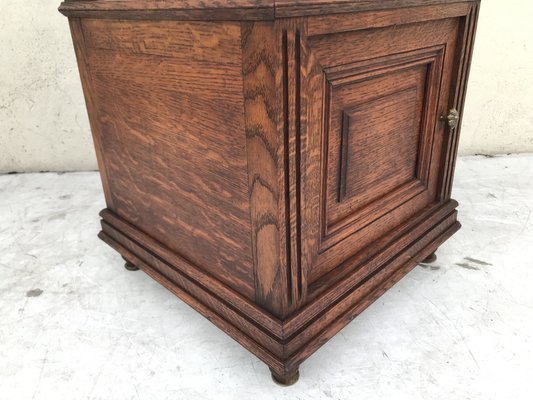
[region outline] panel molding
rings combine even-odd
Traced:
[[[101,211],[102,229],[98,237],[167,288],[279,373],[306,359],[330,337],[348,323],[415,266],[420,261],[433,251],[459,228],[454,210],[458,203],[452,201],[435,209],[417,229],[407,231],[385,247],[383,252],[372,258],[368,268],[355,275],[346,276],[328,287],[326,291],[317,289],[310,302],[299,312],[284,320],[279,320],[212,277],[203,274],[173,252],[108,210]],[[382,259],[389,257],[390,252],[395,250],[400,242],[404,248],[394,257],[383,264]],[[363,274],[369,274],[372,278],[361,281],[360,285],[354,284]],[[325,319],[315,317],[327,308]],[[397,275],[396,279],[388,279],[392,275]]]
[[[306,25],[301,19],[278,22],[273,26],[265,22],[242,23],[242,44],[248,167],[256,291],[256,301],[281,319],[299,306],[305,297],[306,286],[302,253],[302,173],[306,146],[304,130],[306,108],[302,103],[301,82],[306,73],[307,61],[304,40]]]
[[[320,252],[324,252],[341,241],[347,236],[356,232],[372,222],[371,217],[381,210],[382,215],[393,210],[411,199],[427,190],[431,156],[431,139],[435,129],[428,120],[428,108],[437,104],[428,104],[422,109],[419,148],[417,155],[416,179],[408,182],[393,190],[373,205],[371,204],[351,210],[349,214],[330,222],[328,215],[328,192],[329,150],[331,111],[334,90],[344,86],[419,67],[427,66],[427,71],[424,98],[429,98],[432,94],[432,86],[440,84],[446,44],[426,48],[358,62],[323,68],[324,98],[323,134],[321,183]],[[357,107],[343,110],[343,129],[339,154],[339,169],[336,199],[338,203],[346,199],[347,178],[348,134],[349,121],[348,117]],[[388,93],[371,101],[378,101],[382,98],[408,89],[403,89],[397,92]]]
[[[348,161],[349,133],[350,127],[351,113],[347,110],[343,110],[342,113],[341,140],[340,147],[341,145],[340,158],[340,171],[339,175],[338,196],[338,203],[342,202],[346,195]]]
[[[461,30],[460,46],[458,46],[457,53],[459,60],[453,73],[454,81],[457,82],[450,100],[447,111],[452,108],[456,109],[463,115],[466,94],[476,33],[480,6],[479,2],[472,2],[469,11],[463,22],[463,26]],[[448,131],[448,136],[445,145],[446,156],[444,157],[444,161],[440,197],[442,199],[450,198],[451,194],[459,141],[461,130],[461,122],[456,129]]]
[[[303,50],[302,37],[305,32],[305,25],[299,20],[293,20],[279,26],[282,48],[282,80],[283,102],[283,124],[282,128],[284,145],[284,158],[283,177],[285,197],[285,223],[286,241],[285,245],[289,303],[289,307],[296,307],[304,297],[304,280],[302,264],[302,236],[301,232],[302,226],[302,184],[301,180],[302,162],[302,96],[301,92],[302,70],[302,54]]]
[[[418,91],[416,86],[411,86],[409,88],[386,94],[362,105],[342,110],[341,140],[340,145],[339,178],[338,191],[337,189],[338,197],[337,203],[341,203],[347,196],[346,192],[348,183],[348,162],[350,139],[349,128],[350,130],[350,121],[354,119],[354,115],[370,108],[374,103],[383,103],[387,98],[391,98],[393,96],[400,96],[405,93],[405,94]],[[422,180],[420,174],[421,166],[417,159],[417,165],[419,165],[413,178],[416,179],[426,187],[427,187],[427,180]]]

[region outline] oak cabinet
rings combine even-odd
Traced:
[[[238,0],[231,1],[69,0],[59,8],[69,18],[107,203],[103,212],[101,238],[119,252],[131,265],[139,267],[213,322],[267,364],[278,382],[291,383],[297,378],[298,365],[461,227],[456,218],[457,203],[450,196],[459,130],[479,5],[479,1],[413,0],[362,1],[350,0]]]

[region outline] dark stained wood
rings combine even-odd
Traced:
[[[439,5],[419,7],[410,7],[399,9],[361,12],[357,14],[357,18],[347,18],[342,14],[325,15],[320,17],[316,17],[309,20],[308,27],[309,36],[318,36],[318,35],[361,30],[373,28],[380,28],[395,25],[402,25],[449,18],[462,17],[470,11],[471,6],[469,3],[461,2],[445,6]]]
[[[363,227],[366,221],[353,213],[370,204],[377,204],[369,212],[375,217],[388,213],[395,203],[389,197],[397,196],[402,204],[407,197],[424,188],[427,184],[420,175],[428,169],[428,156],[425,164],[419,162],[418,148],[422,141],[430,141],[433,136],[421,131],[422,121],[428,76],[428,62],[415,67],[409,66],[374,79],[344,84],[331,89],[328,122],[328,151],[326,208],[325,227],[327,232],[335,229],[335,225],[345,225],[341,220],[350,215],[350,220],[357,219]],[[406,187],[413,187],[409,193],[403,196],[398,196],[397,192]]]
[[[59,7],[69,18],[108,208],[102,211],[101,239],[217,325],[268,365],[275,380],[288,385],[296,381],[301,363],[459,229],[456,201],[450,198],[460,129],[450,129],[442,119],[452,107],[462,112],[479,8],[478,1],[414,0],[252,0],[232,1],[70,0]]]
[[[433,241],[427,245],[426,249],[418,253],[414,251],[403,254],[403,260],[410,258],[407,262],[398,266],[399,262],[387,264],[381,271],[367,280],[350,295],[343,297],[336,307],[329,308],[328,313],[324,315],[315,322],[314,326],[307,326],[302,333],[302,337],[297,336],[297,340],[288,346],[287,350],[291,355],[285,363],[285,367],[288,371],[298,365],[306,359],[369,306],[410,271],[422,260],[430,254],[432,249],[436,249],[460,228],[460,224],[456,222],[452,225]]]
[[[93,140],[96,151],[96,155],[107,206],[113,207],[114,205],[109,185],[109,179],[107,169],[107,165],[104,159],[104,155],[101,137],[99,133],[101,131],[99,111],[95,103],[93,84],[88,68],[87,53],[83,37],[83,32],[80,19],[72,18],[69,21],[70,29],[79,68],[79,71],[89,117]]]
[[[450,5],[456,3],[464,3],[464,1],[458,0],[275,0],[275,14],[276,18],[296,17],[318,15],[348,13],[372,10],[372,11],[388,9],[396,9],[417,6],[425,6],[437,4],[441,5]]]
[[[450,16],[463,16],[465,12],[451,10],[460,10],[466,2],[459,0],[305,0],[170,0],[161,1],[154,0],[65,0],[59,7],[60,12],[69,17],[117,19],[176,20],[273,20],[277,18],[298,17],[320,15],[333,15],[334,19],[330,19],[331,25],[325,25],[323,29],[328,30],[327,26],[334,27],[336,22],[346,23],[346,19],[334,14],[340,14],[367,11],[372,10],[368,14],[375,18],[383,17],[376,10],[388,11],[389,15],[396,16],[399,8],[412,8],[409,13],[404,14],[409,19],[403,19],[397,23],[419,22],[426,18],[435,19],[439,15],[443,16],[443,12]],[[361,15],[360,22],[347,22],[372,27],[375,26]],[[439,5],[434,7],[431,16],[422,11],[422,6]],[[442,3],[450,6],[449,10],[443,10]]]
[[[218,287],[213,291],[196,284],[190,279],[164,261],[153,256],[145,250],[139,244],[125,236],[106,221],[102,221],[102,236],[105,241],[113,241],[116,245],[135,250],[136,258],[147,261],[149,265],[155,266],[160,273],[180,287],[185,287],[190,294],[198,298],[203,298],[205,304],[216,313],[224,316],[227,321],[236,326],[239,326],[249,332],[254,339],[259,341],[271,352],[279,357],[283,355],[283,347],[281,343],[266,330],[264,326],[255,323],[244,315],[238,308],[232,306],[230,302],[226,302],[218,294]]]
[[[277,24],[276,29],[282,55],[282,64],[278,76],[278,89],[282,96],[282,117],[278,126],[278,131],[283,134],[284,141],[283,152],[284,159],[283,168],[283,186],[285,201],[285,254],[288,267],[289,296],[291,311],[297,308],[305,297],[306,286],[305,261],[302,256],[302,248],[304,244],[301,239],[302,191],[301,185],[302,151],[305,141],[302,126],[305,121],[302,117],[303,112],[301,84],[306,68],[306,62],[301,38],[305,33],[305,25],[301,19],[290,19]]]
[[[245,136],[244,131],[240,23],[210,24],[202,22],[179,23],[174,21],[148,22],[82,20],[88,67],[91,73],[95,98],[99,105],[100,135],[110,177],[110,185],[113,204],[112,210],[192,263],[207,271],[251,299],[255,297],[251,248]],[[233,134],[219,136],[220,126],[224,126]]]
[[[278,98],[276,75],[281,63],[281,58],[277,51],[275,32],[269,23],[242,23],[242,32],[244,113],[245,117],[246,143],[248,159],[248,175],[254,261],[254,273],[256,292],[256,302],[280,317],[287,315],[290,299],[286,296],[291,281],[287,270],[289,263],[283,250],[285,241],[284,193],[280,184],[280,173],[284,161],[282,139],[278,134],[277,128],[280,111],[280,98]]]
[[[308,178],[318,181],[307,195],[311,204],[320,203],[320,215],[308,223],[317,223],[321,238],[314,255],[315,261],[309,273],[310,283],[336,268],[341,263],[379,238],[385,230],[413,217],[430,204],[442,200],[437,198],[440,156],[445,126],[437,122],[438,102],[445,101],[446,91],[439,88],[450,86],[450,77],[444,70],[451,69],[454,61],[455,42],[459,25],[457,19],[446,19],[366,31],[346,32],[328,36],[322,35],[309,38],[309,46],[321,68],[316,79],[323,79],[324,97],[315,99],[314,112],[324,114],[323,127],[314,127],[311,132],[323,132],[321,146],[309,150],[320,154],[321,173]],[[380,124],[378,129],[375,122],[370,122],[369,129],[359,129],[359,140],[367,143],[358,149],[356,136],[350,149],[355,160],[362,160],[368,171],[362,183],[367,182],[360,195],[346,197],[339,202],[341,167],[342,112],[366,108],[383,95],[399,93],[410,88],[417,88],[415,98],[426,103],[417,123],[409,122],[414,130],[402,139],[405,146],[417,149],[411,158],[399,155],[401,148],[391,140],[390,135],[406,135],[399,131],[403,123],[394,120],[400,115],[399,109],[392,113],[376,114]],[[391,158],[383,160],[381,154],[390,154],[396,157],[396,165],[390,168]],[[364,127],[370,117],[368,113],[357,122]],[[407,176],[408,167],[413,167],[411,179]],[[357,58],[358,52],[365,55],[361,62]],[[379,184],[372,186],[376,179],[381,180]],[[399,166],[404,162],[403,175]],[[356,165],[352,172],[362,169]],[[368,147],[369,139],[374,145]]]
[[[223,284],[217,279],[210,275],[202,271],[178,255],[121,218],[108,209],[104,209],[100,214],[102,221],[113,227],[117,233],[121,234],[139,246],[151,257],[155,257],[165,263],[171,266],[194,282],[201,282],[203,289],[216,294],[220,301],[228,304],[233,308],[242,312],[242,314],[248,316],[258,324],[264,327],[273,335],[282,339],[281,321],[264,312],[263,308],[258,306],[227,286]]]
[[[462,114],[464,107],[466,92],[476,30],[479,12],[479,3],[473,3],[468,16],[461,20],[462,26],[460,43],[461,47],[457,49],[456,58],[460,61],[455,64],[453,72],[453,79],[458,83],[455,87],[453,93],[453,100],[449,101],[448,109],[456,108]],[[442,160],[450,160],[447,162],[443,161],[441,168],[443,172],[443,178],[441,198],[451,197],[452,185],[460,133],[461,129],[461,124],[457,129],[448,131],[446,146],[446,155]]]
[[[69,17],[125,19],[139,19],[154,20],[159,19],[168,20],[172,19],[183,20],[272,20],[274,16],[274,0],[167,0],[163,1],[157,0],[66,0],[59,6],[59,11]]]

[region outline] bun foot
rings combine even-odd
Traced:
[[[123,257],[123,258],[125,262],[124,266],[126,270],[131,271],[138,271],[139,269],[139,268]]]
[[[285,373],[286,374],[280,375],[271,370],[272,380],[273,378],[274,382],[281,386],[290,386],[297,382],[299,378],[299,371],[297,368],[297,370]]]
[[[437,259],[437,257],[435,253],[431,253],[427,258],[420,262],[426,264],[427,264],[435,262]]]

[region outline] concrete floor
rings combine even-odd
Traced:
[[[459,199],[462,230],[438,250],[439,260],[432,266],[419,266],[301,366],[301,381],[286,389],[272,383],[268,370],[261,362],[142,272],[127,272],[119,255],[95,238],[99,228],[98,211],[105,206],[97,173],[3,175],[0,180],[0,399],[113,399],[388,399],[484,399],[532,399],[533,366],[533,154],[491,158],[471,157],[458,160],[454,198]]]

